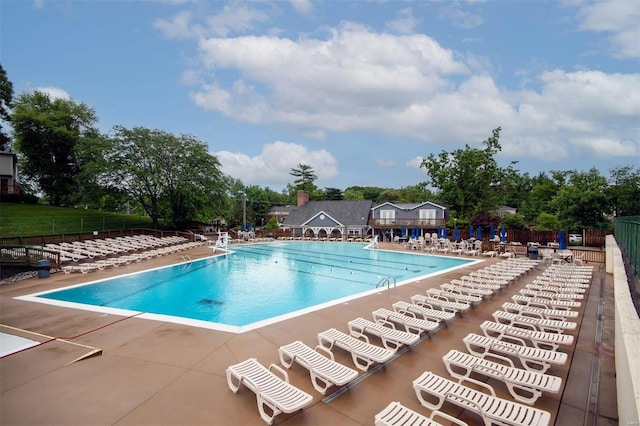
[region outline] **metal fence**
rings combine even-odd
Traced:
[[[82,233],[86,232],[149,227],[150,223],[150,219],[142,216],[128,216],[124,218],[116,217],[106,215],[104,216],[48,216],[26,217],[3,217],[0,226],[0,237],[8,237],[26,235],[50,235],[70,233]]]
[[[615,219],[615,239],[624,255],[631,266],[636,276],[640,276],[640,216],[629,216],[627,217],[620,217]]]

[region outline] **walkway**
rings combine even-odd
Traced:
[[[332,327],[346,331],[347,321],[360,316],[369,318],[374,308],[385,307],[454,278],[458,278],[497,260],[491,259],[485,263],[403,286],[238,335],[167,323],[88,312],[14,300],[17,296],[155,266],[162,263],[183,261],[178,254],[114,270],[72,275],[54,274],[48,279],[33,279],[0,287],[0,323],[42,335],[10,332],[28,338],[47,342],[47,336],[66,337],[67,341],[55,340],[0,360],[0,424],[63,425],[176,425],[264,425],[257,412],[255,395],[245,388],[235,395],[226,386],[225,367],[250,357],[256,357],[264,364],[276,363],[278,347],[296,340],[315,346],[317,333]],[[423,413],[410,383],[426,369],[447,376],[441,357],[451,349],[466,350],[461,339],[470,332],[480,332],[479,325],[541,270],[520,279],[514,284],[366,378],[327,403],[312,387],[308,373],[296,364],[289,372],[291,382],[314,396],[314,404],[298,414],[277,416],[275,423],[289,425],[371,425],[375,414],[394,399]],[[566,385],[562,394],[544,396],[535,406],[550,411],[556,425],[617,425],[613,355],[613,315],[611,297],[612,279],[597,268],[588,300],[581,308],[580,326],[570,364],[562,368],[553,368],[548,372],[562,377]],[[478,424],[480,418],[449,405],[444,409],[471,424]],[[211,251],[203,247],[189,251],[191,258],[207,256]],[[100,348],[103,354],[77,362],[72,361],[91,352],[92,348]],[[351,366],[351,357],[336,349],[336,360]],[[495,384],[498,395],[507,396],[506,387]]]

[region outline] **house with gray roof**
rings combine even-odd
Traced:
[[[351,237],[363,237],[369,230],[369,216],[373,202],[369,200],[340,200],[308,201],[308,194],[305,195],[298,193],[298,206],[289,213],[282,223],[292,229],[293,235],[308,238],[330,238],[345,239]]]
[[[408,235],[410,229],[417,229],[419,234],[427,232],[435,232],[440,226],[444,226],[449,217],[449,211],[447,207],[442,205],[427,201],[427,202],[404,204],[398,204],[390,202],[386,202],[372,207],[370,221],[369,223],[375,233],[382,234],[388,231],[395,235],[401,235],[403,228]]]

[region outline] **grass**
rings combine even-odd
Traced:
[[[79,233],[97,231],[149,227],[153,226],[150,218],[138,215],[129,215],[103,212],[94,210],[58,207],[38,204],[0,203],[0,237],[5,238],[21,236],[30,236]]]

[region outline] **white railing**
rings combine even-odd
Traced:
[[[609,234],[606,238],[606,271],[613,274],[614,280],[615,328],[615,358],[618,416],[618,424],[623,425],[640,425],[640,371],[637,367],[637,363],[640,358],[640,320],[632,300],[625,267],[621,252],[613,236]]]

